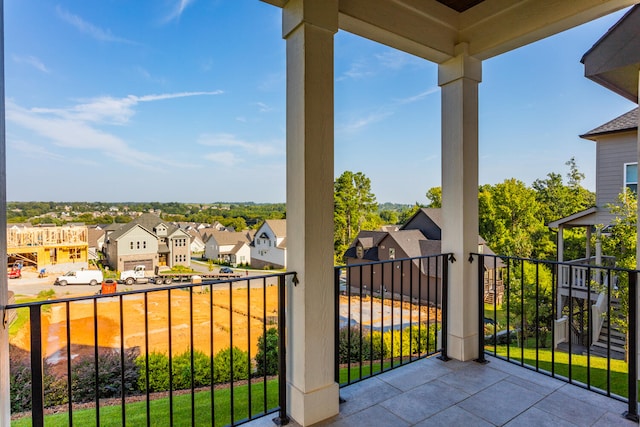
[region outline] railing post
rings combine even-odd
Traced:
[[[485,345],[484,338],[484,255],[480,254],[477,254],[477,261],[478,287],[479,291],[478,300],[478,357],[475,361],[482,364],[488,363],[484,356],[484,349]],[[495,326],[494,329],[494,339],[496,339],[495,334]]]
[[[274,418],[273,422],[278,425],[285,425],[289,423],[290,419],[286,413],[287,402],[286,389],[286,329],[285,297],[286,295],[286,275],[280,275],[278,285],[278,355],[279,361],[278,380],[279,406],[278,417]]]
[[[341,272],[339,266],[334,269],[334,311],[335,315],[334,326],[334,378],[336,383],[340,384],[339,371],[339,343],[340,321],[340,313],[339,309],[340,303],[340,282],[339,284]]]
[[[637,318],[637,311],[637,271],[629,272],[628,296],[629,300],[629,324],[628,341],[629,339],[627,356],[628,360],[628,409],[623,415],[628,419],[637,422],[639,421],[638,410],[638,393],[637,389],[638,367]]]
[[[454,262],[455,260],[452,254],[448,254],[446,255],[442,255],[442,292],[441,315],[441,323],[442,327],[441,332],[441,353],[438,357],[441,361],[446,361],[450,360],[447,354],[448,319],[448,265],[449,261]]]
[[[41,321],[41,305],[34,305],[29,307],[30,313],[30,332],[31,366],[31,380],[32,402],[32,425],[36,427],[40,427],[44,425],[44,397],[42,344]]]

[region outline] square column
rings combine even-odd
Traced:
[[[468,55],[468,44],[462,43],[455,47],[455,57],[439,65],[438,74],[438,83],[441,88],[442,104],[442,206],[443,216],[442,253],[453,253],[457,261],[449,266],[448,346],[447,356],[463,361],[478,358],[478,301],[479,295],[476,259],[472,265],[467,260],[471,252],[477,253],[479,225],[478,214],[478,85],[481,80],[482,65],[480,61]]]
[[[287,293],[287,372],[288,414],[302,426],[311,425],[339,413],[339,386],[334,380],[334,301],[333,278],[334,131],[334,35],[338,29],[338,0],[289,0],[283,8],[283,36],[286,40],[287,76],[287,269],[297,272],[298,284],[289,284]]]

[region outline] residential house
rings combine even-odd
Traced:
[[[251,258],[251,250],[250,245],[256,232],[247,230],[242,232],[216,231],[211,233],[205,243],[204,256],[206,259],[229,263],[234,266],[241,264],[249,263]]]
[[[137,265],[144,265],[147,269],[152,270],[159,266],[165,266],[172,267],[176,265],[191,266],[190,236],[187,232],[167,222],[162,221],[159,217],[151,213],[144,213],[129,223],[121,225],[114,230],[106,230],[104,249],[106,260],[110,268],[118,270],[124,270],[131,269]]]
[[[251,244],[251,266],[255,268],[286,268],[286,256],[287,252],[286,245],[286,220],[282,219],[271,219],[265,221],[258,229]]]
[[[192,254],[200,254],[204,252],[205,248],[205,244],[200,235],[197,229],[191,229],[187,231],[191,238],[190,249]]]
[[[389,261],[431,256],[441,254],[442,213],[441,209],[431,208],[421,208],[409,220],[396,231],[361,231],[345,253],[346,265],[355,265],[383,261]],[[442,266],[434,258],[413,259],[411,265],[406,261],[390,262],[384,267],[378,266],[379,271],[372,270],[366,266],[348,269],[347,285],[359,290],[362,283],[365,292],[369,290],[376,293],[387,292],[409,296],[437,304],[441,304],[441,296],[435,292],[441,281]],[[486,302],[501,302],[505,293],[501,275],[502,262],[494,263],[494,259],[486,258],[484,269],[484,297]],[[482,238],[478,235],[478,253],[482,254],[495,255]]]
[[[99,260],[98,253],[102,252],[102,248],[104,243],[105,233],[104,229],[98,225],[93,226],[88,226],[88,260]]]

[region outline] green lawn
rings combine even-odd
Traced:
[[[562,352],[553,352],[547,348],[538,350],[538,366],[540,370],[551,372],[564,377],[569,377],[569,359],[571,355],[571,380],[587,384],[589,378],[591,386],[607,391],[607,358],[591,356],[589,362],[586,355],[572,355]],[[618,360],[610,360],[610,392],[627,398],[628,367],[626,362]],[[534,367],[536,366],[536,348],[524,348],[524,364]],[[521,362],[521,349],[516,345],[511,345],[509,350],[510,360]],[[496,355],[507,357],[507,345],[498,345]],[[493,345],[484,347],[493,354]]]
[[[214,392],[214,410],[215,424],[212,424],[211,401],[211,391],[195,392],[195,425],[202,426],[222,426],[231,424],[231,394],[229,389],[219,389]],[[173,426],[192,426],[191,393],[173,397]],[[161,427],[169,425],[170,413],[169,398],[163,398],[150,401],[150,425]],[[126,420],[126,426],[139,426],[146,425],[147,418],[146,401],[125,404]],[[248,385],[234,387],[234,418],[235,422],[248,418]],[[121,405],[100,407],[100,426],[122,426]],[[73,410],[73,424],[79,426],[96,425],[96,409]],[[264,413],[263,399],[264,383],[253,383],[252,388],[252,415]],[[267,410],[278,407],[278,380],[267,381]],[[64,412],[45,416],[45,423],[46,427],[68,426],[68,413]],[[31,426],[31,419],[26,417],[12,422],[12,426],[22,427]]]

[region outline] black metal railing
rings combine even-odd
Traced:
[[[55,423],[70,425],[100,425],[105,418],[122,425],[236,425],[273,413],[278,424],[286,424],[285,321],[285,283],[296,274],[289,272],[239,279],[175,285],[104,295],[95,295],[8,305],[5,309],[17,312],[16,322],[25,323],[14,331],[11,349],[12,411],[30,419],[33,426]]]
[[[485,303],[481,288],[478,301],[480,317],[479,328],[479,361],[484,362],[485,353],[562,380],[628,403],[627,418],[638,421],[637,300],[638,270],[586,265],[472,253],[469,261],[477,262],[478,281],[482,289],[487,269],[495,269],[494,280],[502,279],[504,283],[504,294],[500,305],[495,298],[489,305]]]
[[[335,379],[342,387],[419,359],[439,353],[441,358],[446,360],[447,313],[446,306],[448,287],[448,265],[455,260],[450,253],[437,255],[340,266],[335,268]]]

